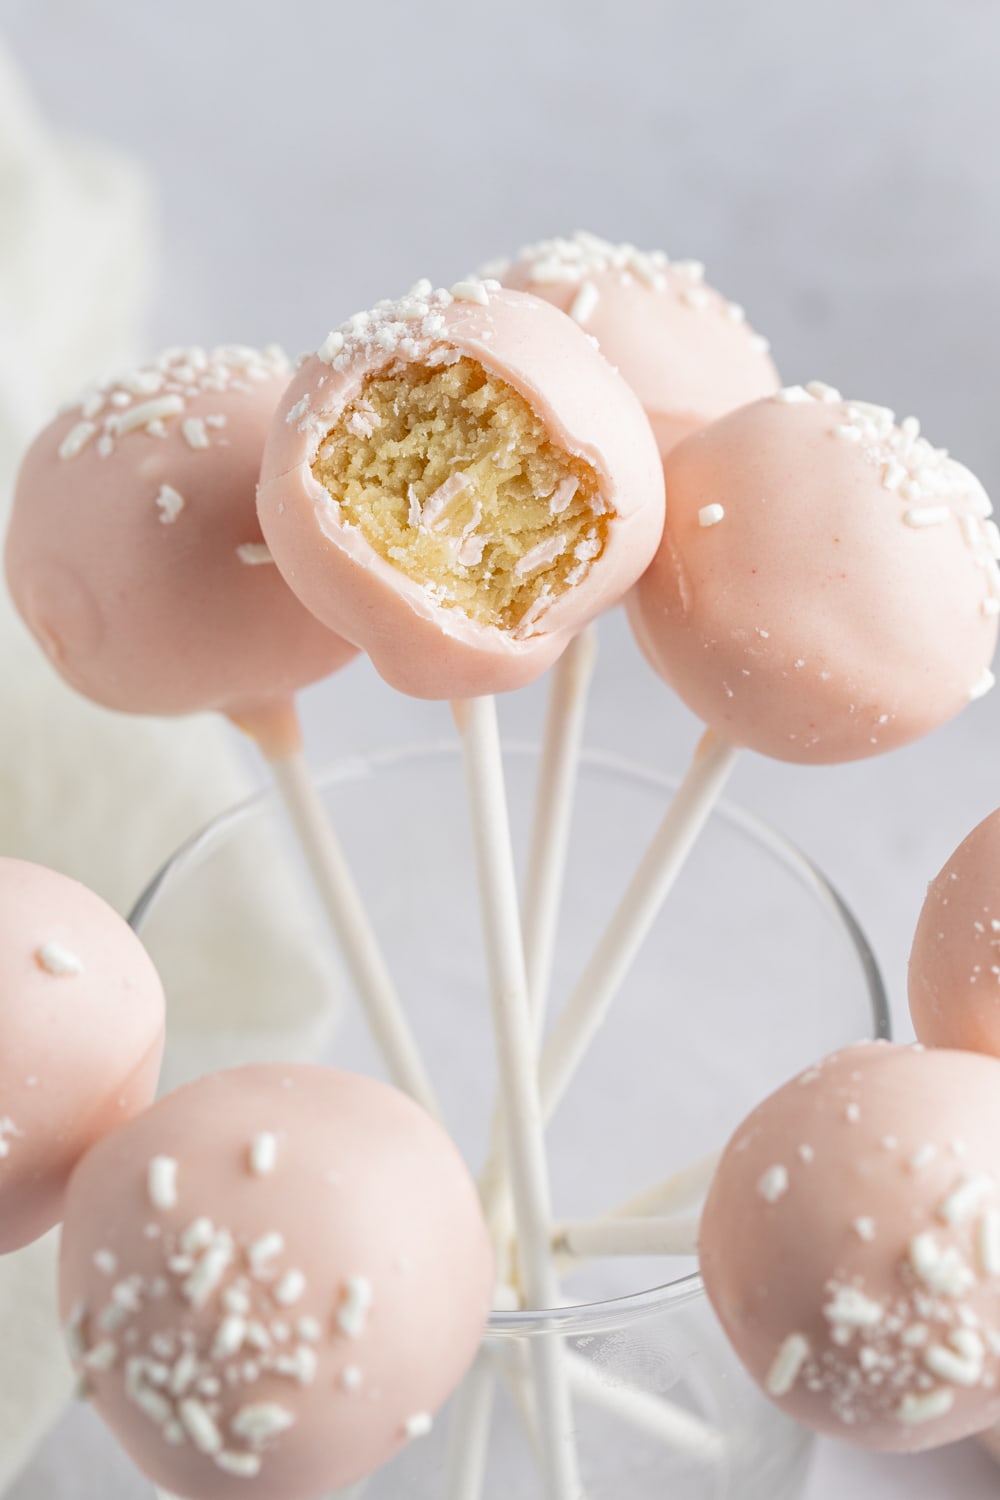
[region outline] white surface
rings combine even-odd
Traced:
[[[308,0],[278,8],[226,0],[155,7],[114,0],[0,0],[0,21],[55,118],[99,133],[141,155],[162,190],[166,250],[155,341],[280,338],[293,348],[315,342],[343,315],[426,274],[444,281],[525,239],[578,225],[707,260],[709,272],[770,336],[789,379],[819,377],[919,415],[933,442],[946,443],[1000,493],[995,346],[1000,299],[1000,99],[994,78],[1000,14],[989,0],[851,0],[829,7],[784,0],[668,5],[659,0],[515,0],[494,9],[372,0],[362,7]],[[781,767],[749,756],[737,767],[732,793],[807,845],[861,913],[881,957],[903,1032],[905,957],[925,884],[964,833],[999,802],[1000,695],[995,694],[924,744],[869,764],[826,770]],[[605,622],[587,739],[679,768],[693,746],[696,728],[640,663],[621,619]],[[447,732],[446,708],[398,699],[361,663],[307,697],[306,717],[315,759],[366,746]],[[1000,1488],[999,1474],[968,1445],[930,1458],[883,1460],[825,1447],[809,1500],[906,1496],[975,1500]],[[534,733],[541,713],[534,690],[501,706],[507,732]]]

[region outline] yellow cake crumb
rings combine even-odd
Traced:
[[[531,633],[534,619],[552,600],[579,581],[604,548],[611,511],[600,494],[597,475],[589,464],[552,443],[541,420],[518,392],[470,358],[444,365],[410,364],[371,377],[321,445],[311,471],[340,507],[345,522],[358,526],[371,546],[408,576],[431,589],[439,603],[457,608],[478,622],[521,634]]]

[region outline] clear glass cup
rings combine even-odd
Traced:
[[[749,813],[725,802],[715,811],[548,1134],[556,1212],[567,1218],[588,1218],[721,1146],[753,1104],[815,1058],[851,1041],[888,1034],[888,1009],[878,969],[860,928],[841,898],[806,857]],[[811,1438],[773,1409],[741,1370],[713,1316],[692,1259],[615,1258],[581,1263],[564,1280],[565,1308],[494,1314],[483,1350],[495,1397],[482,1500],[543,1500],[533,1448],[529,1349],[535,1339],[559,1339],[566,1350],[586,1500],[794,1500],[805,1483]],[[165,973],[170,1008],[167,1085],[211,1068],[295,1052],[376,1074],[379,1067],[278,801],[267,791],[225,814],[179,849],[139,899],[131,919]],[[441,744],[392,750],[341,763],[321,777],[322,791],[437,1086],[449,1124],[474,1169],[485,1158],[495,1079],[472,857],[457,745]],[[616,757],[591,751],[583,757],[553,980],[554,1006],[569,992],[668,801],[674,780]],[[201,977],[192,935],[224,921],[228,940],[240,948],[232,897],[263,872],[291,895],[299,926],[288,937],[287,962],[301,976],[305,933],[316,954],[305,984],[275,994],[276,1003],[241,1017],[240,972],[256,961],[252,946],[234,962],[234,995],[220,994],[217,963]],[[149,1488],[95,1421],[79,1411],[70,1414],[10,1494],[10,1500],[148,1500]],[[429,1436],[413,1443],[363,1487],[365,1500],[453,1500],[445,1485],[449,1448],[460,1440],[445,1409]],[[522,866],[528,843],[537,753],[517,744],[505,748],[512,830]],[[267,960],[281,968],[281,929]]]

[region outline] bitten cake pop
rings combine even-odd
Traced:
[[[1000,1056],[1000,810],[989,815],[966,837],[930,885],[919,918],[910,957],[908,983],[910,1011],[916,1033],[927,1045],[972,1050]]]
[[[896,748],[939,726],[989,688],[1000,604],[997,531],[986,494],[971,472],[926,441],[913,417],[897,425],[888,409],[843,399],[829,386],[791,387],[726,417],[674,448],[665,461],[667,520],[657,556],[629,599],[630,620],[650,664],[709,726],[730,741],[782,760],[806,763],[844,762]]]
[[[19,475],[6,547],[6,574],[13,601],[64,679],[94,701],[127,712],[169,715],[216,709],[240,719],[289,700],[299,688],[336,670],[354,655],[354,649],[318,624],[289,591],[270,559],[256,517],[254,495],[265,432],[291,372],[281,351],[225,346],[208,351],[198,348],[172,348],[151,364],[99,387],[48,426],[29,449]]]
[[[19,860],[0,857],[0,1254],[28,1245],[60,1220],[68,1177],[80,1158],[99,1137],[147,1106],[154,1096],[163,1046],[164,998],[159,978],[143,946],[120,916],[88,889],[59,873]]]
[[[447,293],[420,281],[405,298],[356,315],[305,362],[283,399],[265,450],[258,503],[265,539],[289,584],[324,624],[368,652],[377,670],[394,686],[417,697],[467,698],[520,687],[542,673],[587,621],[619,599],[652,557],[662,526],[662,480],[655,443],[635,396],[577,325],[540,299],[487,282],[460,283]]]
[[[251,1495],[259,1500],[304,1500],[357,1480],[430,1429],[433,1415],[473,1360],[492,1301],[492,1256],[473,1183],[452,1142],[428,1116],[398,1091],[366,1078],[321,1067],[264,1065],[209,1076],[170,1095],[91,1151],[73,1177],[69,1192],[61,1262],[61,1303],[73,1355],[98,1411],[154,1483],[193,1500]]]
[[[708,1295],[739,1357],[764,1390],[792,1417],[810,1427],[865,1447],[909,1452],[943,1444],[982,1430],[1000,1417],[1000,1178],[996,1145],[1000,1130],[1000,1061],[978,1055],[875,1043],[845,1049],[785,1085],[753,1111],[727,1146],[709,1192],[700,1233],[701,1267]]]
[[[494,262],[483,273],[498,276],[504,285],[541,296],[566,313],[597,339],[602,351],[633,388],[645,410],[664,454],[679,440],[727,412],[774,391],[780,384],[764,338],[749,327],[742,307],[726,299],[705,282],[703,265],[697,261],[670,261],[662,251],[643,252],[628,244],[615,245],[590,233],[579,232],[568,238],[553,238],[523,248],[512,261]]]

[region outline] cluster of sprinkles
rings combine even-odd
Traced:
[[[762,355],[769,351],[769,341],[746,325],[746,312],[740,304],[724,299],[704,285],[705,265],[699,260],[670,260],[663,250],[641,251],[630,243],[615,244],[584,230],[570,236],[547,239],[521,248],[514,260],[529,265],[529,280],[533,285],[563,284],[578,288],[570,309],[570,316],[585,328],[601,300],[597,278],[616,272],[624,285],[635,282],[657,293],[669,293],[693,311],[722,313],[729,321],[746,326],[751,348]],[[503,276],[512,263],[506,260],[492,262],[482,268],[482,276]]]
[[[897,424],[892,409],[861,401],[845,400],[836,388],[818,381],[783,388],[770,399],[781,404],[820,403],[839,406],[841,420],[832,425],[831,434],[836,440],[857,446],[865,460],[880,471],[882,488],[901,502],[900,519],[907,527],[917,530],[955,523],[984,573],[987,589],[981,608],[986,616],[1000,615],[1000,530],[992,519],[992,503],[977,478],[964,465],[951,458],[946,449],[933,447],[921,433],[918,419],[910,415]],[[969,693],[975,699],[993,687],[994,677],[988,670]]]
[[[293,1386],[312,1386],[320,1377],[319,1351],[324,1341],[340,1341],[345,1352],[363,1341],[375,1294],[370,1280],[360,1273],[346,1276],[334,1305],[318,1313],[308,1310],[309,1287],[302,1269],[284,1263],[285,1241],[279,1230],[269,1228],[245,1242],[206,1215],[197,1215],[177,1232],[152,1219],[142,1233],[162,1251],[162,1271],[151,1276],[120,1273],[121,1254],[101,1247],[92,1256],[94,1266],[110,1283],[103,1307],[76,1303],[65,1326],[69,1349],[86,1382],[112,1370],[122,1370],[126,1395],[172,1445],[190,1444],[228,1475],[252,1480],[261,1472],[268,1445],[296,1425],[295,1410],[280,1400],[253,1399],[253,1387],[265,1376],[287,1381]],[[146,1197],[154,1214],[170,1213],[183,1206],[183,1170],[175,1157],[154,1156],[146,1169]],[[266,1179],[281,1170],[280,1142],[274,1131],[260,1131],[248,1141],[243,1165],[250,1178]],[[339,1368],[334,1385],[350,1395],[364,1389],[364,1370],[352,1359]],[[402,1419],[398,1436],[408,1441],[431,1431],[432,1418],[418,1411]],[[151,1307],[165,1310],[156,1327],[144,1335],[134,1321]],[[191,1326],[190,1313],[214,1308],[214,1322],[203,1331]],[[0,1155],[4,1154],[4,1127],[11,1123],[0,1120]]]

